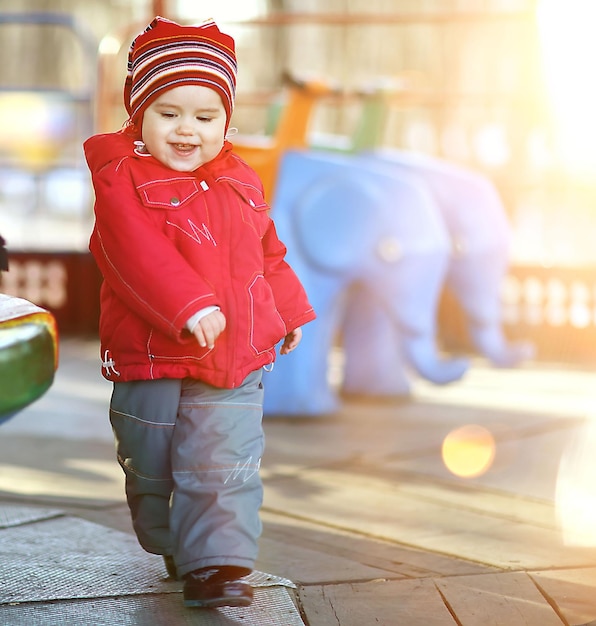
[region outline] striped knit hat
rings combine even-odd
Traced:
[[[197,84],[214,89],[221,97],[227,115],[226,130],[229,124],[234,106],[237,68],[233,38],[221,32],[212,19],[200,25],[184,26],[158,16],[149,25],[132,43],[128,55],[128,71],[124,87],[124,102],[132,122],[139,128],[144,111],[156,98],[169,89],[182,85]]]

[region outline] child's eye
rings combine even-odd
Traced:
[[[202,122],[208,122],[212,121],[212,118],[210,117],[202,116],[198,116],[197,119]]]
[[[175,114],[171,112],[162,112],[161,115],[165,118],[170,119],[175,117]]]

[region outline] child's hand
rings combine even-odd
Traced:
[[[302,331],[300,327],[299,327],[287,334],[282,345],[280,349],[280,354],[287,354],[296,348],[300,342],[302,337]]]
[[[201,318],[194,328],[193,332],[200,346],[212,349],[216,340],[226,327],[226,319],[222,312],[217,310]]]

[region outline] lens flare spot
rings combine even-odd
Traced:
[[[442,445],[442,456],[444,464],[450,472],[457,476],[465,478],[473,478],[484,474],[492,465],[495,455],[495,440],[490,431],[480,425],[465,425],[449,433],[445,438]]]

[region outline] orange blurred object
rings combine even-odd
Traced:
[[[333,92],[329,85],[319,80],[304,80],[288,78],[289,92],[287,103],[283,106],[280,118],[273,136],[249,136],[237,135],[232,140],[236,154],[246,161],[257,173],[263,182],[266,198],[271,202],[275,188],[279,164],[283,155],[287,150],[296,149],[302,149],[308,147],[308,130],[313,110],[318,100]]]

